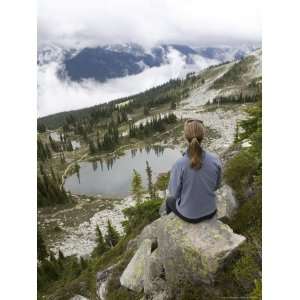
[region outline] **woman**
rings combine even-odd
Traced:
[[[168,190],[170,195],[166,202],[167,215],[172,211],[179,217],[188,222],[193,223],[197,223],[205,219],[209,219],[215,215],[217,211],[216,207],[215,192],[220,187],[221,175],[221,164],[218,157],[202,149],[201,145],[204,135],[204,129],[202,121],[195,119],[190,119],[185,122],[184,129],[184,134],[188,144],[187,150],[180,159],[176,162],[172,168],[171,173]]]

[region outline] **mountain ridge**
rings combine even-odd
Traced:
[[[147,68],[158,67],[170,63],[168,56],[172,51],[177,51],[185,60],[187,65],[197,64],[197,59],[201,58],[207,61],[211,65],[219,63],[243,58],[247,54],[256,49],[255,45],[244,45],[232,47],[228,46],[201,47],[197,47],[181,44],[163,44],[147,49],[140,45],[135,43],[128,43],[124,44],[115,44],[100,46],[76,48],[67,49],[54,44],[41,46],[38,51],[37,60],[38,67],[53,62],[60,64],[59,75],[62,79],[68,78],[74,81],[80,82],[86,79],[92,79],[103,83],[109,79],[117,78],[140,73]]]

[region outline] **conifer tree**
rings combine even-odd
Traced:
[[[150,110],[149,106],[144,106],[144,115],[147,116],[149,115]]]
[[[235,141],[235,143],[238,142],[239,138],[239,126],[240,125],[236,124],[235,135],[234,143]]]
[[[48,143],[45,144],[45,149],[47,156],[48,159],[51,159],[52,157],[52,155],[48,145]]]
[[[97,244],[97,245],[95,249],[96,254],[101,255],[106,251],[108,250],[108,246],[105,242],[103,236],[103,235],[98,225],[97,225],[96,229],[96,233],[97,239],[96,238]]]
[[[72,143],[70,139],[68,139],[66,145],[67,151],[73,151],[74,150],[73,147]]]
[[[65,258],[61,250],[59,248],[58,257],[59,255],[59,260],[63,260]]]
[[[49,135],[49,139],[51,147],[54,152],[59,152],[59,148],[58,143],[53,140],[51,136],[52,135]]]
[[[97,148],[98,152],[100,152],[102,148],[102,146],[100,140],[100,135],[98,130],[96,136],[97,136],[96,139]]]
[[[51,172],[51,176],[47,174],[46,173],[44,169],[42,164],[40,164],[40,172],[41,176],[38,175],[37,180],[37,195],[38,205],[39,207],[44,206],[56,204],[61,204],[70,201],[70,198],[66,193],[63,187],[61,188],[59,187],[58,180],[53,171],[52,169]]]
[[[86,269],[88,265],[86,260],[82,257],[80,257],[80,264],[81,270],[82,270]]]
[[[152,170],[150,166],[148,161],[146,161],[146,169],[148,184],[148,191],[151,199],[154,199],[156,195],[155,194],[154,185],[153,187],[152,178]]]
[[[37,142],[37,156],[38,160],[44,161],[51,158],[51,153],[46,142],[45,146],[39,137],[38,139]]]
[[[50,171],[51,169],[51,174],[53,181],[57,184],[58,184],[58,180],[54,172],[52,165],[51,164]]]
[[[50,253],[50,261],[54,263],[58,262],[57,261],[53,252],[51,250]]]
[[[52,261],[44,260],[41,268],[39,268],[40,272],[45,274],[47,279],[47,281],[54,281],[58,279],[59,277],[59,272],[57,263]]]
[[[80,166],[76,160],[74,167],[76,173],[78,178],[80,177]]]
[[[133,176],[131,185],[131,189],[133,194],[133,197],[137,204],[138,205],[141,203],[143,190],[142,185],[142,179],[140,174],[134,169],[133,172]]]
[[[72,275],[73,273],[75,277],[79,276],[81,272],[81,266],[80,262],[77,261],[79,260],[73,260],[71,264],[71,269]]]
[[[111,248],[115,246],[118,242],[120,238],[120,237],[119,233],[116,230],[111,223],[109,219],[108,218],[107,225],[107,234],[105,236],[105,241],[107,245]]]
[[[44,124],[38,123],[37,125],[37,129],[39,133],[42,133],[46,131],[46,126]]]
[[[64,157],[64,152],[62,152],[64,151],[60,152],[60,159],[62,164],[65,164],[66,162],[65,155]]]
[[[91,154],[95,154],[96,152],[96,148],[94,143],[91,139],[89,142],[89,149]]]
[[[37,257],[39,261],[42,261],[48,257],[48,252],[46,246],[46,245],[42,236],[39,230],[37,230]]]

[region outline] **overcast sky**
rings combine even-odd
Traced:
[[[66,46],[107,44],[132,41],[139,43],[146,47],[162,42],[188,43],[198,45],[229,44],[246,41],[259,41],[261,33],[260,4],[258,0],[126,0],[39,0],[38,17],[38,43],[55,42]]]
[[[258,0],[136,0],[39,0],[38,19],[38,42],[39,46],[49,43],[55,43],[65,47],[80,47],[129,42],[136,42],[147,48],[160,43],[184,43],[195,46],[232,45],[247,42],[260,42],[261,29],[260,8]],[[57,112],[85,107],[106,101],[140,92],[173,78],[183,75],[188,71],[182,58],[172,50],[170,64],[146,70],[137,75],[109,80],[104,84],[88,80],[83,83],[64,81],[57,77],[57,71],[60,66],[58,61],[38,68],[38,115],[42,116]],[[199,62],[196,66],[199,70],[212,63],[204,60]]]

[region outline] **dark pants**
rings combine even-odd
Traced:
[[[176,206],[176,199],[173,197],[168,197],[166,201],[166,212],[168,215],[171,211],[172,212],[180,218],[187,222],[192,223],[198,223],[204,220],[206,220],[212,218],[217,212],[217,210],[216,210],[212,213],[208,215],[204,216],[200,218],[194,219],[187,218],[180,214],[177,209]]]

